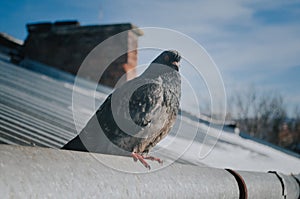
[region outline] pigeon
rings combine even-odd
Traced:
[[[179,109],[181,94],[181,78],[179,72],[179,63],[181,59],[181,55],[176,50],[166,50],[159,55],[140,76],[128,81],[114,90],[106,99],[79,134],[61,149],[123,155],[129,155],[136,161],[140,161],[146,168],[150,169],[150,165],[146,161],[147,159],[161,163],[161,159],[148,155],[150,149],[152,148],[169,133],[175,122]]]

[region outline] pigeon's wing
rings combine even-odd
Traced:
[[[128,151],[132,151],[134,147],[138,145],[143,140],[148,137],[155,137],[157,133],[159,133],[166,119],[166,114],[162,114],[163,109],[162,104],[164,99],[163,88],[160,81],[137,80],[129,82],[116,90],[110,95],[107,98],[99,108],[96,113],[98,121],[104,133],[108,139],[116,145]]]
[[[130,114],[133,121],[139,126],[143,127],[141,131],[134,133],[134,136],[144,138],[136,145],[135,150],[139,152],[147,152],[168,134],[173,125],[176,118],[179,103],[178,96],[165,89],[161,84],[153,83],[149,83],[140,87],[135,91],[131,97],[129,104],[130,108]]]
[[[130,98],[129,103],[129,112],[132,120],[139,126],[143,127],[147,126],[152,123],[157,123],[157,119],[162,119],[162,106],[164,98],[163,91],[161,84],[155,83],[148,83],[141,86],[135,90]]]

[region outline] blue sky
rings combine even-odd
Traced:
[[[291,109],[300,102],[300,15],[300,1],[269,0],[261,1],[257,0],[249,1],[240,0],[216,1],[203,1],[189,0],[185,1],[173,0],[148,1],[134,0],[123,1],[119,0],[85,1],[75,0],[71,1],[53,0],[36,1],[32,0],[5,0],[0,2],[0,30],[20,39],[25,39],[27,34],[25,24],[29,22],[64,20],[68,19],[77,19],[82,25],[93,24],[102,24],[130,22],[140,27],[160,27],[173,29],[188,35],[204,47],[216,63],[223,77],[227,93],[230,95],[239,90],[244,90],[253,84],[257,89],[277,91],[285,97],[285,102]]]

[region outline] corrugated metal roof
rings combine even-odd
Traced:
[[[77,134],[75,128],[71,107],[72,107],[72,100],[73,84],[63,80],[58,80],[42,74],[34,72],[12,64],[4,60],[0,60],[0,142],[9,144],[32,145],[51,147],[55,148],[60,147]],[[77,88],[73,90],[80,98],[84,102],[86,98],[91,97],[91,92],[79,92],[84,89],[88,91],[89,83],[92,88],[92,84],[84,80],[80,80]],[[97,91],[96,99],[100,105],[107,93],[107,88],[103,88],[103,92]],[[93,110],[85,110],[82,115],[91,114]],[[79,125],[84,125],[86,121],[82,121]],[[83,109],[84,111],[84,103],[82,103]],[[79,87],[81,82],[82,88]],[[33,62],[30,64],[37,64]]]

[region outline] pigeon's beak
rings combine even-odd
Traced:
[[[173,63],[172,61],[172,64],[177,66],[179,69],[179,62],[174,61]]]

